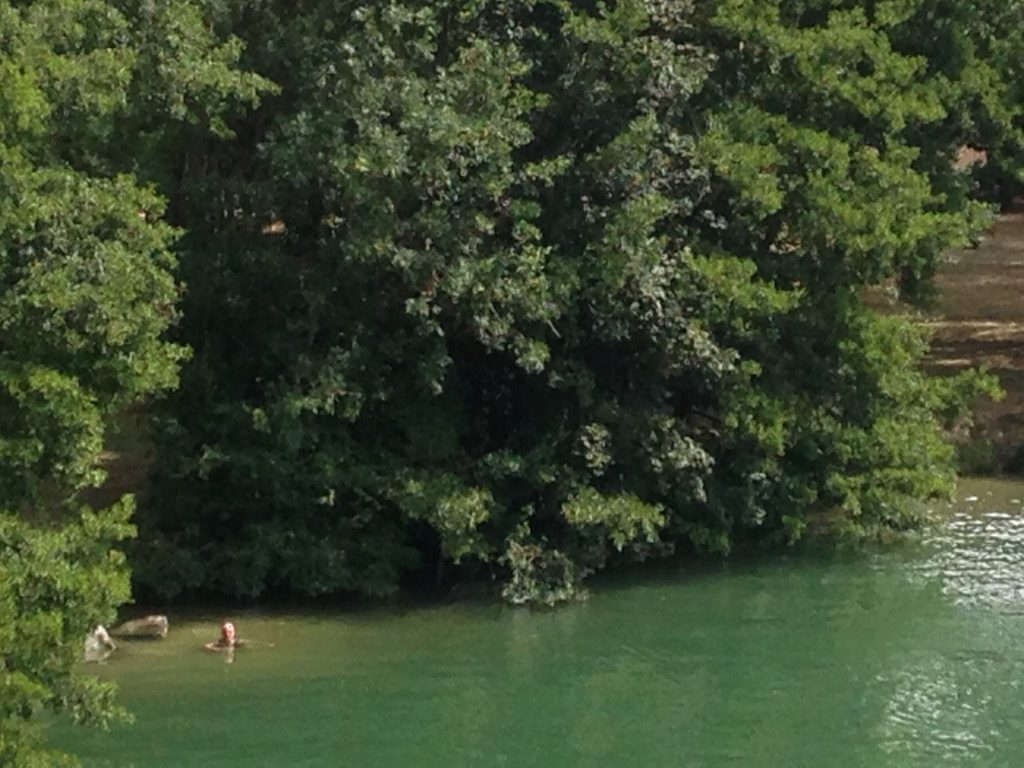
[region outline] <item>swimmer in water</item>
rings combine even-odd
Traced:
[[[221,636],[215,641],[210,642],[204,645],[204,649],[212,651],[227,651],[231,652],[246,645],[247,642],[237,637],[234,625],[230,622],[224,622],[221,626]]]

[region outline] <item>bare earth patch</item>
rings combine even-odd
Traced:
[[[149,435],[144,411],[139,409],[122,412],[109,427],[107,437],[107,448],[102,457],[103,465],[108,474],[107,479],[103,486],[84,495],[87,502],[97,507],[107,507],[126,494],[134,494],[139,501],[143,501],[148,491],[149,472],[154,462],[154,448]]]
[[[928,366],[937,372],[952,372],[970,366],[984,365],[998,375],[1006,392],[1006,398],[1000,403],[984,402],[978,403],[976,435],[992,441],[1000,458],[1010,457],[1024,442],[1024,209],[1002,215],[978,248],[950,252],[936,277],[939,299],[936,316],[926,324],[935,331]]]

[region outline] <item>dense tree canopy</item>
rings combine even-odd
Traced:
[[[804,512],[819,511],[855,527],[902,526],[911,520],[899,497],[924,495],[948,487],[949,447],[941,442],[936,416],[948,419],[983,381],[970,374],[957,380],[928,380],[916,370],[925,347],[920,333],[901,318],[884,317],[863,305],[861,290],[895,280],[912,299],[924,293],[942,249],[962,243],[985,221],[986,209],[966,196],[968,177],[952,168],[957,147],[972,138],[967,127],[976,118],[965,101],[967,71],[978,62],[965,62],[954,71],[942,63],[946,48],[930,49],[921,42],[947,33],[927,24],[936,14],[932,3],[796,3],[739,1],[714,3],[710,18],[722,54],[712,84],[704,93],[712,118],[701,144],[713,169],[713,191],[708,200],[718,229],[703,236],[715,246],[756,265],[759,276],[798,295],[794,309],[778,318],[774,337],[759,336],[760,349],[745,353],[756,366],[748,388],[740,388],[737,460],[744,474],[767,478],[757,489],[764,502],[736,495],[744,475],[725,474],[726,509],[758,508],[794,533],[810,522]]]
[[[510,600],[551,599],[572,594],[582,577],[612,561],[665,554],[680,547],[726,552],[738,542],[794,541],[808,525],[862,532],[914,524],[907,500],[950,488],[952,455],[940,432],[987,379],[929,380],[917,369],[925,339],[908,321],[866,308],[863,288],[896,283],[909,297],[923,295],[941,249],[963,243],[985,222],[986,209],[968,198],[970,178],[951,167],[960,144],[1016,140],[1007,50],[993,63],[979,41],[994,31],[976,12],[953,3],[966,22],[953,30],[929,21],[948,13],[926,0],[875,3],[648,0],[598,4],[553,1],[335,2],[215,6],[211,19],[246,41],[245,65],[276,83],[280,92],[231,124],[235,138],[170,146],[174,222],[189,229],[181,250],[185,296],[180,339],[195,350],[179,390],[160,412],[156,502],[140,519],[139,580],[166,595],[196,589],[257,596],[271,591],[387,593],[408,577],[501,574]]]

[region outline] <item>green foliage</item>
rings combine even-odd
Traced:
[[[1024,7],[1019,1],[958,3],[931,0],[893,32],[903,50],[914,52],[928,59],[928,68],[941,88],[943,100],[948,106],[943,120],[917,132],[917,141],[927,148],[945,148],[952,142],[960,142],[986,150],[987,163],[973,172],[975,185],[980,191],[1006,205],[1020,189],[1024,142],[1024,102],[1018,70],[1024,57],[1024,32],[1021,25]],[[938,152],[933,152],[929,160],[929,172],[938,179],[951,176],[951,169]],[[957,195],[956,183],[939,182],[938,186],[951,195]]]
[[[44,709],[69,714],[75,722],[106,727],[113,721],[126,719],[127,713],[113,704],[115,686],[83,673],[78,667],[83,639],[93,625],[113,620],[116,608],[130,597],[128,572],[123,554],[111,548],[119,541],[135,533],[128,521],[133,507],[128,498],[107,511],[100,512],[84,509],[75,517],[54,528],[31,525],[6,512],[0,516],[0,668],[0,764],[15,766],[48,766],[73,761],[44,749],[37,727],[30,722],[33,715]]]
[[[533,540],[525,526],[521,526],[507,541],[505,553],[501,561],[508,569],[509,575],[502,589],[502,598],[513,605],[536,604],[545,605],[549,607],[572,600],[584,599],[586,593],[581,589],[579,569],[573,558],[558,550],[550,548]]]
[[[665,518],[663,511],[659,506],[644,503],[637,496],[629,495],[605,496],[591,488],[586,488],[563,504],[562,512],[565,519],[572,526],[583,529],[593,526],[602,529],[614,548],[620,552],[631,542],[656,543],[660,529],[664,526]]]
[[[104,481],[101,459],[106,425],[118,410],[150,393],[173,387],[185,349],[162,338],[175,319],[179,288],[172,274],[175,262],[169,248],[176,232],[160,220],[164,205],[160,197],[129,174],[132,134],[121,131],[138,115],[159,110],[140,100],[142,84],[154,96],[152,67],[175,80],[187,69],[196,80],[175,85],[212,123],[221,110],[213,91],[225,96],[236,84],[204,80],[206,69],[190,57],[205,45],[211,58],[225,65],[239,50],[236,42],[223,52],[206,37],[188,44],[189,57],[174,59],[186,46],[160,52],[142,40],[151,29],[141,24],[152,4],[113,3],[100,0],[0,1],[0,402],[0,764],[22,766],[72,764],[72,759],[46,750],[32,721],[42,709],[101,727],[126,714],[113,705],[113,689],[77,669],[85,634],[98,622],[109,622],[130,593],[126,558],[113,547],[133,534],[131,497],[98,512],[78,502],[78,493]],[[205,29],[197,12],[174,23],[192,35]]]
[[[457,477],[445,474],[418,478],[409,477],[395,501],[409,520],[424,520],[440,535],[442,553],[457,564],[463,556],[478,554],[487,547],[478,530],[482,523],[490,518],[493,498],[487,489],[464,487]]]
[[[954,176],[952,159],[955,148],[969,138],[963,130],[952,136],[942,123],[956,105],[947,77],[934,72],[926,56],[900,49],[905,27],[932,11],[924,0],[867,16],[860,4],[735,1],[719,4],[711,24],[725,35],[722,77],[710,91],[727,106],[713,109],[712,128],[703,142],[727,194],[726,207],[737,206],[741,215],[727,219],[738,245],[749,232],[758,236],[753,246],[770,249],[777,255],[759,265],[776,278],[827,291],[873,285],[895,274],[910,293],[921,287],[933,272],[937,253],[947,246],[966,244],[970,234],[985,222],[983,205],[966,200],[966,178]]]
[[[258,593],[269,589],[387,591],[418,558],[498,564],[507,538],[524,525],[538,538],[567,523],[561,507],[584,486],[627,499],[631,475],[659,477],[667,492],[686,498],[696,491],[709,458],[673,415],[667,390],[650,401],[631,395],[630,370],[645,359],[657,378],[696,375],[731,364],[686,306],[686,287],[702,278],[664,222],[682,222],[701,175],[685,157],[693,148],[676,128],[683,100],[699,83],[705,60],[637,3],[593,14],[564,5],[450,2],[445,4],[315,5],[302,14],[281,15],[281,28],[235,26],[264,71],[279,73],[280,101],[234,153],[247,159],[229,182],[253,207],[207,228],[190,225],[182,273],[193,289],[185,300],[183,334],[197,355],[162,423],[161,506],[143,517],[143,576],[157,557],[178,564],[180,577],[146,583],[169,592],[199,584],[229,593]],[[623,505],[619,515],[641,514],[643,521],[587,526],[586,546],[618,552],[632,535],[650,538],[649,505]],[[588,423],[606,430],[620,466],[592,483],[580,452]],[[186,173],[179,197],[209,204]],[[276,236],[261,231],[276,219],[286,231]]]
[[[179,389],[158,410],[157,501],[139,517],[138,580],[166,596],[194,590],[258,596],[272,591],[388,593],[407,578],[503,575],[508,600],[549,602],[579,594],[581,580],[598,568],[686,548],[725,553],[739,543],[791,541],[825,527],[863,534],[915,524],[911,499],[948,490],[953,458],[942,432],[973,395],[994,389],[984,374],[934,381],[918,370],[926,342],[908,317],[879,317],[860,300],[862,289],[895,281],[909,298],[923,298],[941,250],[968,242],[990,214],[970,197],[970,178],[952,167],[959,145],[1016,141],[1010,42],[966,4],[919,0],[868,4],[819,0],[628,0],[600,5],[553,0],[394,0],[373,4],[328,0],[300,5],[266,1],[253,14],[233,2],[210,2],[216,27],[244,41],[244,63],[265,78],[235,79],[214,140],[194,141],[188,127],[159,133],[149,147],[175,224],[184,228],[180,274],[188,286],[179,338],[195,350]],[[259,92],[268,95],[257,109],[243,109]],[[948,14],[964,27],[933,23]]]

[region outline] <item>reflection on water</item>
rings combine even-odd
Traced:
[[[1019,722],[1024,712],[1019,690],[1024,668],[1024,651],[1019,642],[1024,625],[1024,511],[1019,498],[1007,497],[1022,487],[1004,484],[995,486],[1002,494],[984,490],[988,484],[977,482],[961,490],[961,499],[945,523],[934,530],[925,542],[926,557],[904,564],[910,582],[936,585],[947,604],[954,607],[951,622],[938,628],[919,659],[879,677],[878,684],[892,688],[881,733],[887,752],[925,763],[1007,765],[1019,762],[1008,758],[1024,746]],[[980,485],[980,496],[970,492]]]
[[[997,664],[990,659],[975,659],[969,652],[893,672],[890,679],[880,678],[880,684],[892,686],[893,692],[885,713],[882,736],[886,750],[889,754],[918,758],[923,763],[945,761],[960,765],[966,758],[993,753],[1000,736],[999,730],[991,725],[989,711],[993,698],[984,690],[984,680],[998,673]]]
[[[983,608],[996,611],[1024,611],[1024,516],[1017,510],[1015,514],[1001,511],[971,513],[958,511],[934,539],[935,552],[921,568],[927,576],[941,581],[944,591],[956,604],[969,608]]]
[[[84,754],[87,766],[404,766],[850,766],[1017,765],[1024,750],[1024,703],[1019,684],[1024,672],[1024,529],[1024,485],[976,484],[966,487],[944,523],[920,542],[878,554],[828,559],[795,557],[691,572],[685,568],[601,587],[589,602],[549,613],[465,603],[431,608],[298,617],[245,613],[234,617],[240,632],[260,645],[239,651],[233,665],[200,650],[224,617],[172,617],[172,633],[161,643],[132,644],[99,673],[118,680],[138,723],[105,736],[54,725],[54,737]]]

